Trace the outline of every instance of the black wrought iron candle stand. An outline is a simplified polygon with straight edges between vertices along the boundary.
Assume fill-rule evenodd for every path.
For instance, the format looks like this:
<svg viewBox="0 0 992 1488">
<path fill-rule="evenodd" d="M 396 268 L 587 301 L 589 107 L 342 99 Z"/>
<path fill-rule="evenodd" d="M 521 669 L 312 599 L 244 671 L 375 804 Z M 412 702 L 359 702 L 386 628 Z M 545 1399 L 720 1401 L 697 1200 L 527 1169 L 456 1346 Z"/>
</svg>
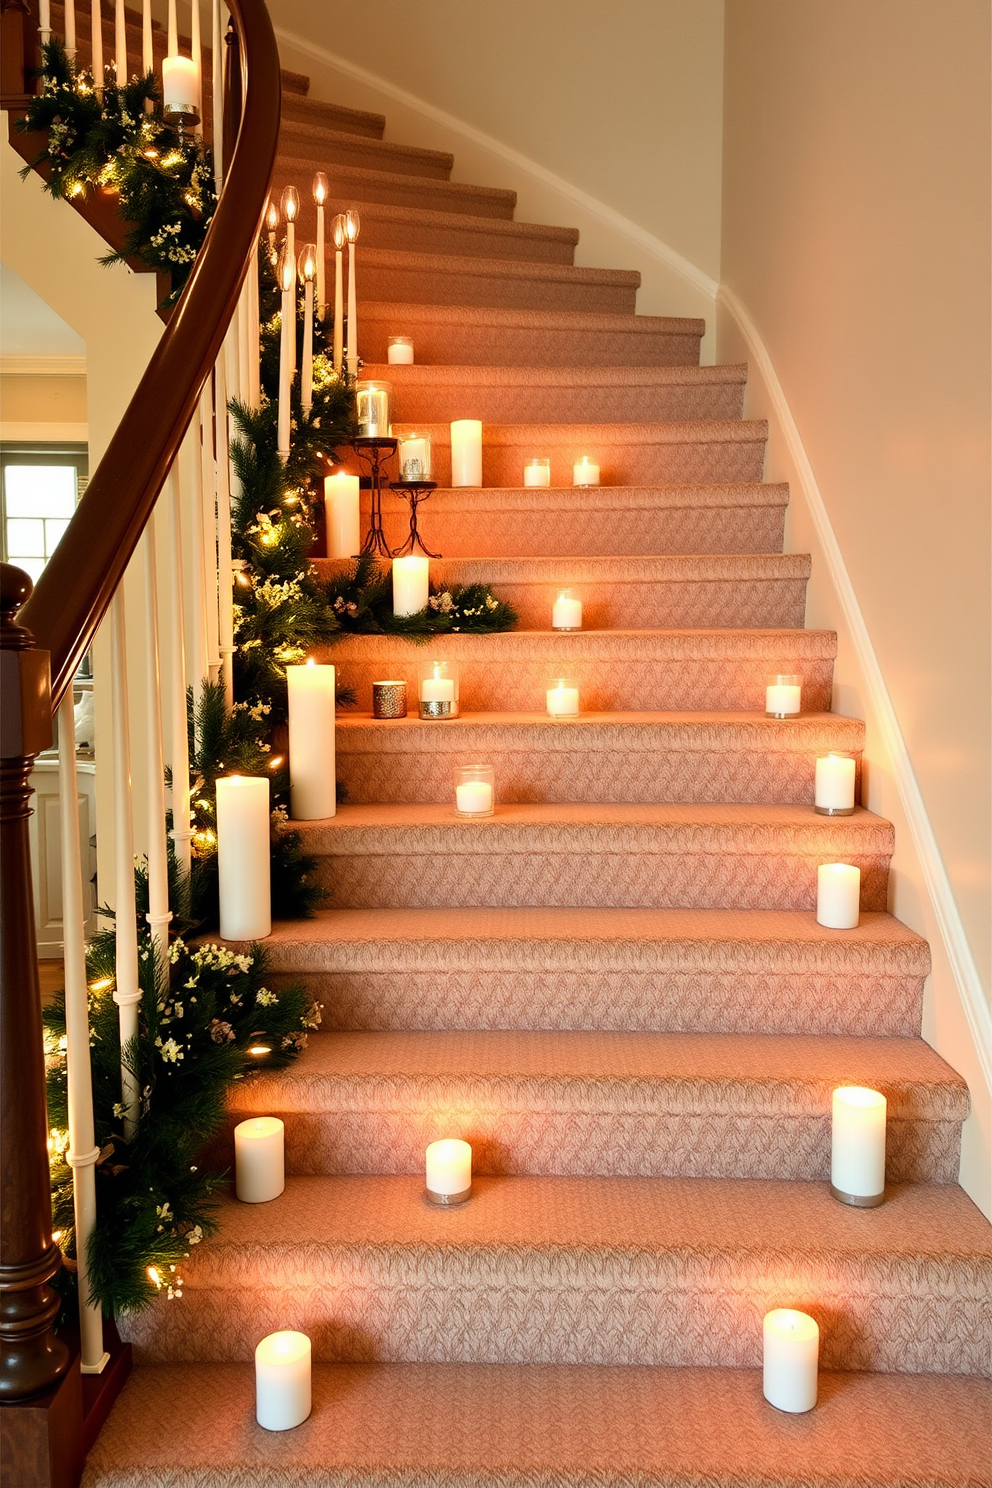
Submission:
<svg viewBox="0 0 992 1488">
<path fill-rule="evenodd" d="M 409 523 L 409 534 L 403 545 L 394 551 L 392 556 L 397 557 L 407 553 L 415 553 L 418 549 L 427 556 L 440 559 L 441 554 L 433 552 L 424 545 L 418 529 L 418 509 L 420 504 L 427 499 L 437 487 L 437 483 L 432 481 L 400 481 L 389 483 L 392 491 L 403 494 L 407 498 L 410 510 Z"/>
<path fill-rule="evenodd" d="M 369 482 L 371 505 L 369 532 L 360 550 L 361 554 L 378 554 L 387 558 L 394 556 L 384 536 L 382 509 L 383 464 L 397 449 L 397 439 L 360 436 L 351 441 L 359 459 L 368 466 L 368 475 L 364 478 Z"/>
</svg>

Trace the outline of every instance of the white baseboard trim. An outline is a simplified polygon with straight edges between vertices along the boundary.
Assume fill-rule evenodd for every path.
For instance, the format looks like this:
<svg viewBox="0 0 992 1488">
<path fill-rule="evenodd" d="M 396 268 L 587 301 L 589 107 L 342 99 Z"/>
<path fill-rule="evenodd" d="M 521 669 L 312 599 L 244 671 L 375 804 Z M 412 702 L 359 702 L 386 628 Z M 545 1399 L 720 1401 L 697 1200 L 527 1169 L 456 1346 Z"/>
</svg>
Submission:
<svg viewBox="0 0 992 1488">
<path fill-rule="evenodd" d="M 850 634 L 875 718 L 880 728 L 932 904 L 985 1081 L 992 1092 L 992 1016 L 968 940 L 897 717 L 862 612 L 797 425 L 762 338 L 744 305 L 727 285 L 720 284 L 716 301 L 729 312 L 764 380 L 802 486 L 803 492 Z"/>
<path fill-rule="evenodd" d="M 719 286 L 716 281 L 662 240 L 616 210 L 521 152 L 401 87 L 296 33 L 277 26 L 274 31 L 279 41 L 358 82 L 375 89 L 387 97 L 499 157 L 515 169 L 562 195 L 618 233 L 624 236 L 704 295 L 714 300 Z"/>
</svg>

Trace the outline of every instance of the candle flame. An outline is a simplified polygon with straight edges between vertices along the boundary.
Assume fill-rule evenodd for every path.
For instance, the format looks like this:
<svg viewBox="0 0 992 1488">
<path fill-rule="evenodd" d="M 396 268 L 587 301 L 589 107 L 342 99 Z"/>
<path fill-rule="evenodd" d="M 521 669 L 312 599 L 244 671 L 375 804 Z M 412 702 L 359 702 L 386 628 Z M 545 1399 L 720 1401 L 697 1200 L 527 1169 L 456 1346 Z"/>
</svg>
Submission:
<svg viewBox="0 0 992 1488">
<path fill-rule="evenodd" d="M 260 1045 L 250 1046 L 247 1052 L 253 1056 L 259 1057 L 269 1054 L 271 1050 L 270 1046 Z"/>
<path fill-rule="evenodd" d="M 266 214 L 266 222 L 270 232 L 274 232 L 278 226 L 279 220 L 279 213 L 276 204 L 270 200 Z"/>
<path fill-rule="evenodd" d="M 318 206 L 322 206 L 328 193 L 329 185 L 327 175 L 322 171 L 317 171 L 314 176 L 312 189 L 314 199 Z"/>
<path fill-rule="evenodd" d="M 299 210 L 299 195 L 297 189 L 291 185 L 283 190 L 280 201 L 280 206 L 286 221 L 290 223 L 294 222 Z"/>
<path fill-rule="evenodd" d="M 114 978 L 109 976 L 100 979 L 89 984 L 91 991 L 97 992 L 105 989 L 113 984 Z"/>
<path fill-rule="evenodd" d="M 147 1267 L 147 1274 L 149 1278 L 157 1287 L 161 1287 L 161 1278 L 158 1270 L 155 1266 L 151 1265 Z"/>
</svg>

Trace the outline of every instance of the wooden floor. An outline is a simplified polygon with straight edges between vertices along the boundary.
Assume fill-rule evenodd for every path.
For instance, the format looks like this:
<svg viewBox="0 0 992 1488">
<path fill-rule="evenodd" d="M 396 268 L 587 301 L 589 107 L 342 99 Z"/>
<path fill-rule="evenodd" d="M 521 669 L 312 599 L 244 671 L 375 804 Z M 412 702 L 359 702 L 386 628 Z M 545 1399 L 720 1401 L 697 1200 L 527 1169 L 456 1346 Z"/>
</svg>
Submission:
<svg viewBox="0 0 992 1488">
<path fill-rule="evenodd" d="M 64 963 L 60 960 L 45 959 L 39 961 L 39 976 L 42 1004 L 47 1005 L 53 1000 L 55 993 L 63 989 L 64 985 Z"/>
</svg>

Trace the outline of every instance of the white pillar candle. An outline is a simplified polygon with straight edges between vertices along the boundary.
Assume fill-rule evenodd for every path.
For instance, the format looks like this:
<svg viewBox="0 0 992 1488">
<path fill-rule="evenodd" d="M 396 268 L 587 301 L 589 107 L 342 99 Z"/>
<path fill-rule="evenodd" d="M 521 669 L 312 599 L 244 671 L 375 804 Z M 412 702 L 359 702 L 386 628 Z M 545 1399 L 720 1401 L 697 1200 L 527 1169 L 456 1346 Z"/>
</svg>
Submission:
<svg viewBox="0 0 992 1488">
<path fill-rule="evenodd" d="M 582 626 L 582 603 L 567 591 L 562 591 L 553 605 L 552 628 L 556 630 L 580 630 Z"/>
<path fill-rule="evenodd" d="M 298 820 L 313 820 L 334 816 L 336 812 L 335 711 L 335 668 L 331 665 L 318 665 L 311 659 L 305 665 L 287 665 L 290 786 L 291 817 Z"/>
<path fill-rule="evenodd" d="M 859 924 L 860 886 L 861 873 L 858 867 L 846 864 L 834 863 L 819 866 L 817 873 L 817 899 L 816 918 L 818 923 L 826 927 L 840 929 L 856 928 Z"/>
<path fill-rule="evenodd" d="M 235 1189 L 238 1200 L 248 1203 L 268 1202 L 278 1197 L 285 1189 L 284 1123 L 276 1117 L 254 1117 L 239 1123 L 234 1130 L 235 1152 Z"/>
<path fill-rule="evenodd" d="M 469 1143 L 458 1139 L 444 1139 L 431 1143 L 426 1150 L 426 1186 L 428 1198 L 436 1203 L 449 1204 L 461 1202 L 469 1197 L 471 1186 L 472 1150 Z"/>
<path fill-rule="evenodd" d="M 387 359 L 389 364 L 398 365 L 412 365 L 414 361 L 414 344 L 412 338 L 403 336 L 395 336 L 389 338 L 387 346 Z"/>
<path fill-rule="evenodd" d="M 393 597 L 393 613 L 397 616 L 409 616 L 417 613 L 427 607 L 429 595 L 429 560 L 426 556 L 410 555 L 393 560 L 392 569 Z"/>
<path fill-rule="evenodd" d="M 803 1413 L 812 1409 L 817 1402 L 819 1329 L 814 1319 L 799 1311 L 784 1308 L 771 1311 L 763 1319 L 763 1393 L 766 1400 L 780 1410 L 792 1413 Z"/>
<path fill-rule="evenodd" d="M 474 419 L 452 421 L 450 427 L 451 449 L 451 487 L 470 487 L 482 485 L 482 422 Z"/>
<path fill-rule="evenodd" d="M 817 813 L 828 815 L 850 814 L 854 811 L 856 766 L 854 759 L 848 756 L 831 754 L 817 758 L 815 768 L 814 804 Z"/>
<path fill-rule="evenodd" d="M 361 547 L 360 504 L 360 477 L 341 471 L 324 478 L 325 519 L 327 546 L 328 558 L 346 558 L 356 556 Z"/>
<path fill-rule="evenodd" d="M 190 58 L 180 55 L 164 57 L 162 65 L 163 83 L 163 101 L 166 112 L 189 114 L 196 112 L 198 98 L 198 74 L 196 63 Z"/>
<path fill-rule="evenodd" d="M 420 685 L 420 701 L 429 703 L 448 702 L 453 702 L 455 697 L 455 687 L 454 680 L 446 677 L 423 678 Z"/>
<path fill-rule="evenodd" d="M 456 786 L 456 810 L 461 815 L 470 816 L 491 815 L 494 807 L 492 785 L 486 781 L 467 781 Z"/>
<path fill-rule="evenodd" d="M 269 780 L 264 778 L 232 775 L 219 777 L 216 783 L 216 804 L 220 917 L 220 935 L 225 940 L 251 940 L 263 938 L 271 933 L 270 854 L 270 819 Z"/>
<path fill-rule="evenodd" d="M 579 715 L 579 692 L 577 687 L 559 681 L 547 690 L 546 699 L 548 714 L 555 717 L 573 717 Z"/>
<path fill-rule="evenodd" d="M 873 1207 L 883 1202 L 885 1182 L 886 1121 L 887 1102 L 882 1094 L 870 1088 L 851 1086 L 834 1089 L 832 1100 L 831 1153 L 831 1193 L 840 1200 L 856 1207 Z"/>
<path fill-rule="evenodd" d="M 580 460 L 573 465 L 573 486 L 598 486 L 600 482 L 600 467 L 591 461 L 584 455 Z"/>
<path fill-rule="evenodd" d="M 261 1340 L 255 1351 L 256 1401 L 256 1420 L 264 1429 L 276 1431 L 291 1429 L 299 1425 L 309 1417 L 312 1407 L 311 1364 L 311 1340 L 301 1332 L 286 1330 L 269 1335 Z"/>
<path fill-rule="evenodd" d="M 551 482 L 550 459 L 533 459 L 524 466 L 524 487 L 549 487 Z"/>
<path fill-rule="evenodd" d="M 780 718 L 799 714 L 801 710 L 801 678 L 789 675 L 770 678 L 766 690 L 766 715 Z"/>
</svg>

